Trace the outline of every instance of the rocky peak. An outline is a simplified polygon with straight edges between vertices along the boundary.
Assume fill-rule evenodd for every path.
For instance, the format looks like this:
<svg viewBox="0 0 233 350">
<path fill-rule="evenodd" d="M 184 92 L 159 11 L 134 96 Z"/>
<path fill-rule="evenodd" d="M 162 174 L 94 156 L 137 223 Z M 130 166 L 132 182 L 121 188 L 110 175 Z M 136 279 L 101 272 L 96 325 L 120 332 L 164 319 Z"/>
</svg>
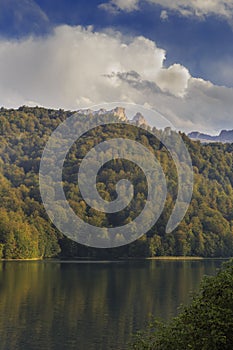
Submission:
<svg viewBox="0 0 233 350">
<path fill-rule="evenodd" d="M 147 124 L 146 120 L 142 114 L 138 112 L 139 113 L 135 113 L 137 114 L 133 117 L 132 122 L 134 124 L 140 125 L 145 124 L 145 125 Z"/>
<path fill-rule="evenodd" d="M 82 109 L 77 111 L 78 114 L 87 115 L 85 116 L 91 115 L 95 115 L 100 116 L 109 113 L 113 115 L 113 116 L 118 118 L 122 121 L 127 122 L 128 120 L 128 119 L 125 112 L 125 108 L 121 107 L 117 107 L 109 111 L 106 111 L 108 110 L 102 108 L 96 111 L 94 111 L 90 109 Z"/>
<path fill-rule="evenodd" d="M 121 107 L 117 107 L 111 111 L 112 114 L 117 117 L 122 121 L 126 121 L 128 120 L 125 112 L 125 108 Z"/>
<path fill-rule="evenodd" d="M 94 115 L 100 116 L 106 114 L 107 112 L 107 110 L 102 108 L 100 109 L 99 110 L 94 112 Z"/>
<path fill-rule="evenodd" d="M 89 116 L 87 115 L 93 115 L 93 110 L 89 109 L 81 109 L 77 111 L 77 114 Z"/>
</svg>

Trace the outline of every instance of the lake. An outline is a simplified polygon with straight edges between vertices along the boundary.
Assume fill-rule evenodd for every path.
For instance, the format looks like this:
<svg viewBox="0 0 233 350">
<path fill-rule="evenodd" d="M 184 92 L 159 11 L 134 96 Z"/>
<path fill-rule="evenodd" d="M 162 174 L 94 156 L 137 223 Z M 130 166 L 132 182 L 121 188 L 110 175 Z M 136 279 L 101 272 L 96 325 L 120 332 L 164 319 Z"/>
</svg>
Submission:
<svg viewBox="0 0 233 350">
<path fill-rule="evenodd" d="M 177 314 L 177 308 L 182 303 L 186 304 L 190 299 L 191 292 L 197 290 L 203 275 L 213 275 L 221 264 L 222 260 L 151 260 L 106 262 L 94 261 L 51 261 L 16 262 L 12 261 L 0 263 L 0 350 L 7 350 L 94 350 L 125 349 L 132 333 L 144 326 L 150 314 L 166 320 Z"/>
</svg>

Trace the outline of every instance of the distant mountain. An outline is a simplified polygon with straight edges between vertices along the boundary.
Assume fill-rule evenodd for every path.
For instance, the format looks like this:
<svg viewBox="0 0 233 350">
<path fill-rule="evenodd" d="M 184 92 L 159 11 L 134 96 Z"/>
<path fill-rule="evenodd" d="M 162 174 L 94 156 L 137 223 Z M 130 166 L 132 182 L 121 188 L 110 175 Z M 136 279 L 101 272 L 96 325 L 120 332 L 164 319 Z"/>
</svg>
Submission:
<svg viewBox="0 0 233 350">
<path fill-rule="evenodd" d="M 213 136 L 206 134 L 198 132 L 192 132 L 188 134 L 189 138 L 193 140 L 198 140 L 203 143 L 215 142 L 228 143 L 233 143 L 233 130 L 222 130 L 219 135 Z"/>
</svg>

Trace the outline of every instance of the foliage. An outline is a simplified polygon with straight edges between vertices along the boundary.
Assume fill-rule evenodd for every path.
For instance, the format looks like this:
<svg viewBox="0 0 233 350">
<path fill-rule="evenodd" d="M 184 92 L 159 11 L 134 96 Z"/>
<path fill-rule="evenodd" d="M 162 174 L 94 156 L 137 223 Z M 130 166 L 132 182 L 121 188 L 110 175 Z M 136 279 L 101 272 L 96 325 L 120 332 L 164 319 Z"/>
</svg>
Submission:
<svg viewBox="0 0 233 350">
<path fill-rule="evenodd" d="M 115 249 L 104 250 L 88 248 L 72 242 L 58 233 L 49 220 L 41 202 L 38 179 L 40 160 L 45 144 L 53 130 L 73 112 L 40 108 L 30 108 L 24 106 L 17 110 L 0 108 L 0 250 L 4 258 L 49 257 L 57 255 L 60 251 L 63 256 L 86 256 L 98 258 L 141 257 L 169 255 L 215 257 L 227 257 L 233 255 L 233 144 L 217 144 L 202 145 L 198 142 L 192 142 L 185 134 L 181 135 L 188 148 L 192 158 L 194 170 L 194 191 L 190 207 L 184 219 L 177 229 L 171 234 L 165 233 L 165 228 L 175 202 L 177 193 L 177 174 L 175 166 L 165 147 L 154 137 L 143 130 L 139 131 L 135 126 L 122 124 L 98 127 L 90 131 L 74 144 L 65 161 L 63 173 L 63 183 L 66 196 L 73 210 L 82 218 L 88 222 L 98 226 L 105 226 L 123 225 L 133 220 L 144 207 L 147 196 L 147 186 L 145 176 L 139 167 L 126 160 L 112 160 L 99 170 L 97 187 L 100 194 L 105 200 L 113 200 L 116 196 L 116 183 L 125 177 L 134 184 L 134 198 L 124 210 L 116 214 L 105 214 L 89 207 L 84 201 L 76 184 L 78 170 L 81 160 L 91 148 L 100 142 L 116 137 L 127 138 L 140 142 L 155 154 L 163 169 L 166 176 L 168 191 L 165 208 L 158 222 L 144 237 L 129 245 Z M 162 138 L 166 131 L 154 129 L 154 133 Z M 174 134 L 172 130 L 170 137 Z"/>
<path fill-rule="evenodd" d="M 233 334 L 232 330 L 233 326 L 233 259 L 224 265 L 215 277 L 206 277 L 203 281 L 199 294 L 193 297 L 191 304 L 183 308 L 179 315 L 167 324 L 156 321 L 151 321 L 148 327 L 145 331 L 139 332 L 135 335 L 134 340 L 130 348 L 137 350 L 189 350 L 230 350 L 233 346 Z"/>
</svg>

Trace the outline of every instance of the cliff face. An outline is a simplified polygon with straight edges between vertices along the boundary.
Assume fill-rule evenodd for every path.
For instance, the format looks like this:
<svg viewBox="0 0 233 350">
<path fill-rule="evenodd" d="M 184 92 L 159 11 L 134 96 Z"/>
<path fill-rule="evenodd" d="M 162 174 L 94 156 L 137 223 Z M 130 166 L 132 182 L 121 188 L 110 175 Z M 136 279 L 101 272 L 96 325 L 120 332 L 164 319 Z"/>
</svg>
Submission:
<svg viewBox="0 0 233 350">
<path fill-rule="evenodd" d="M 110 112 L 112 112 L 114 116 L 116 116 L 121 120 L 125 122 L 128 121 L 125 111 L 125 108 L 121 107 L 117 107 Z"/>
<path fill-rule="evenodd" d="M 117 107 L 109 111 L 105 109 L 102 108 L 96 111 L 89 109 L 81 109 L 77 111 L 78 114 L 90 116 L 97 115 L 103 115 L 109 113 L 111 114 L 115 117 L 119 118 L 121 121 L 126 122 L 128 121 L 125 110 L 125 108 L 121 107 Z"/>
</svg>

